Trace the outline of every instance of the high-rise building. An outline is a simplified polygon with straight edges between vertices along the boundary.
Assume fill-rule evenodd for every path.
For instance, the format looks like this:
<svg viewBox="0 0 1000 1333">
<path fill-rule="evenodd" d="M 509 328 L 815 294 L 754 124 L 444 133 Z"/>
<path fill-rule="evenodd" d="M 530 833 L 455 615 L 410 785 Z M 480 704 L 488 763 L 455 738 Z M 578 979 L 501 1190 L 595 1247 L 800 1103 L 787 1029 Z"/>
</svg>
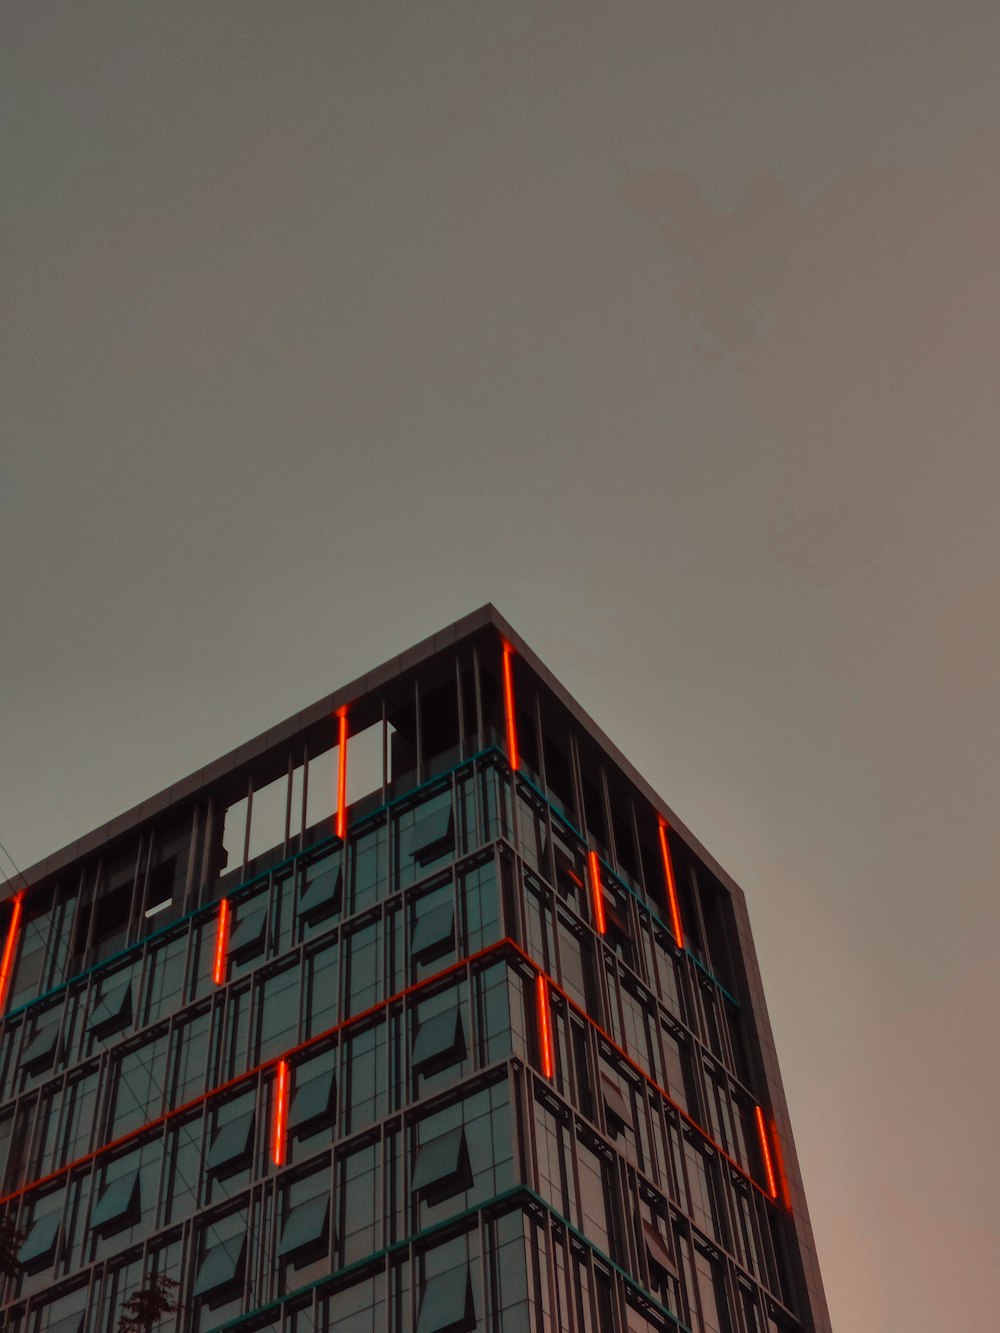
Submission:
<svg viewBox="0 0 1000 1333">
<path fill-rule="evenodd" d="M 742 892 L 491 606 L 484 608 L 43 861 L 3 891 L 0 906 L 0 1320 L 5 1333 L 112 1333 L 118 1329 L 443 1333 L 563 1330 L 829 1333 L 829 1322 Z M 122 1324 L 129 1300 L 161 1280 L 170 1309 L 159 1322 Z"/>
</svg>

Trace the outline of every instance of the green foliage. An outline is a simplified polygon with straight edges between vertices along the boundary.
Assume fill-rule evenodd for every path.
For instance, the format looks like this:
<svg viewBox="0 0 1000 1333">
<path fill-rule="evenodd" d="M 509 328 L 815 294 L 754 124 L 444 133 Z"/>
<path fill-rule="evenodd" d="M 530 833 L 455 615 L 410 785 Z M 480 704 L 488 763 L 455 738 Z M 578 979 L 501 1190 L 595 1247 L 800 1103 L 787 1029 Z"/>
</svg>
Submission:
<svg viewBox="0 0 1000 1333">
<path fill-rule="evenodd" d="M 173 1293 L 178 1284 L 173 1279 L 161 1274 L 153 1274 L 148 1277 L 144 1286 L 130 1296 L 124 1304 L 118 1327 L 118 1333 L 146 1333 L 156 1327 L 164 1316 L 176 1312 L 179 1307 Z"/>
<path fill-rule="evenodd" d="M 0 1275 L 14 1276 L 20 1272 L 22 1266 L 19 1257 L 19 1251 L 25 1240 L 25 1232 L 16 1225 L 13 1215 L 5 1214 L 0 1219 Z"/>
</svg>

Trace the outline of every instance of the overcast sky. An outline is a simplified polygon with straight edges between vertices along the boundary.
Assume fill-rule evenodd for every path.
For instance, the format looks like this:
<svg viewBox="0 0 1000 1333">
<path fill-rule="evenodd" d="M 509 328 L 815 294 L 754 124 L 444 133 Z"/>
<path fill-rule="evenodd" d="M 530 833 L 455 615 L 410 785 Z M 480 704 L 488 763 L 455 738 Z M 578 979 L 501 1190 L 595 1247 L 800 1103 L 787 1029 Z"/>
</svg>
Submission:
<svg viewBox="0 0 1000 1333">
<path fill-rule="evenodd" d="M 995 0 L 699 3 L 413 3 L 9 3 L 0 18 L 2 329 L 0 421 L 0 838 L 24 867 L 488 599 L 492 600 L 746 890 L 834 1325 L 838 1333 L 995 1333 L 1000 1305 L 997 1015 L 1000 492 L 1000 29 Z"/>
</svg>

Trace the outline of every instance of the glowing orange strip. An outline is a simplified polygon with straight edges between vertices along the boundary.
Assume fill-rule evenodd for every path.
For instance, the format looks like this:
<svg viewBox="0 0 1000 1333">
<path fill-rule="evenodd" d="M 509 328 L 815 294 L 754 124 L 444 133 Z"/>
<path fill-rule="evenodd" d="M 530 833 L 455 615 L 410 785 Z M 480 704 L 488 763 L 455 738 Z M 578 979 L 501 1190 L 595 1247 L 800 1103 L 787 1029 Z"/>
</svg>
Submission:
<svg viewBox="0 0 1000 1333">
<path fill-rule="evenodd" d="M 771 1198 L 776 1199 L 778 1194 L 776 1180 L 762 1108 L 758 1105 L 755 1109 L 758 1131 L 769 1191 Z"/>
<path fill-rule="evenodd" d="M 13 969 L 13 965 L 19 936 L 21 918 L 23 910 L 23 890 L 15 895 L 12 901 L 12 913 L 0 966 L 0 1012 L 2 1012 L 6 1000 L 7 992 Z"/>
<path fill-rule="evenodd" d="M 545 1078 L 550 1080 L 554 1077 L 555 1067 L 554 1049 L 552 1038 L 548 983 L 544 974 L 539 972 L 536 977 L 536 1001 L 538 1016 L 538 1024 L 542 1071 Z"/>
<path fill-rule="evenodd" d="M 213 980 L 216 985 L 224 984 L 226 976 L 230 922 L 230 905 L 228 899 L 222 898 L 219 904 L 213 974 Z"/>
<path fill-rule="evenodd" d="M 592 850 L 588 852 L 588 866 L 596 930 L 602 935 L 606 933 L 606 922 L 603 893 L 598 856 L 596 852 Z"/>
<path fill-rule="evenodd" d="M 348 735 L 348 724 L 346 710 L 342 710 L 339 715 L 338 785 L 337 794 L 336 836 L 341 839 L 345 838 L 347 823 L 346 792 Z"/>
<path fill-rule="evenodd" d="M 679 948 L 684 948 L 684 940 L 677 891 L 667 835 L 667 826 L 665 820 L 660 816 L 659 823 L 659 833 L 662 857 L 667 888 L 674 937 Z"/>
<path fill-rule="evenodd" d="M 512 662 L 513 650 L 509 644 L 503 643 L 503 676 L 505 712 L 508 752 L 511 768 L 516 772 L 519 768 L 519 760 L 516 725 L 512 670 Z"/>
<path fill-rule="evenodd" d="M 783 1158 L 782 1150 L 775 1120 L 772 1114 L 770 1121 L 770 1141 L 773 1147 L 775 1165 L 781 1199 L 787 1211 L 792 1212 L 791 1195 Z"/>
<path fill-rule="evenodd" d="M 284 1166 L 286 1158 L 286 1137 L 289 1084 L 289 1068 L 287 1060 L 281 1058 L 277 1065 L 277 1085 L 273 1121 L 272 1160 L 276 1166 Z"/>
</svg>

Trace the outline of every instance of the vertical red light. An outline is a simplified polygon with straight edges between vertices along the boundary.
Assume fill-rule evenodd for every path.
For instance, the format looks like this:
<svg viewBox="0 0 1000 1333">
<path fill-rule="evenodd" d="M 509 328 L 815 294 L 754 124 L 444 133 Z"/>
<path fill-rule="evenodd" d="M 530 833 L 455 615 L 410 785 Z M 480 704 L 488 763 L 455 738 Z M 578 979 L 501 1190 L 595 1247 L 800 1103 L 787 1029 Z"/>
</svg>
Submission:
<svg viewBox="0 0 1000 1333">
<path fill-rule="evenodd" d="M 669 847 L 666 821 L 660 816 L 659 823 L 659 833 L 662 857 L 672 924 L 672 929 L 678 948 L 684 948 L 684 941 L 679 904 L 671 856 Z"/>
<path fill-rule="evenodd" d="M 554 1077 L 555 1067 L 554 1046 L 552 1037 L 550 1004 L 548 983 L 545 976 L 539 972 L 536 978 L 536 1001 L 542 1072 L 545 1078 L 550 1080 Z"/>
<path fill-rule="evenodd" d="M 228 946 L 230 922 L 230 905 L 228 899 L 224 898 L 219 903 L 213 973 L 213 980 L 216 985 L 221 985 L 225 983 L 228 955 Z"/>
<path fill-rule="evenodd" d="M 15 895 L 12 901 L 12 913 L 0 965 L 0 1014 L 4 1009 L 9 985 L 12 974 L 19 935 L 23 904 L 23 891 Z"/>
<path fill-rule="evenodd" d="M 337 803 L 336 824 L 336 836 L 343 840 L 346 834 L 347 820 L 346 786 L 347 774 L 348 725 L 346 709 L 339 712 L 338 768 Z"/>
<path fill-rule="evenodd" d="M 776 1199 L 778 1194 L 775 1174 L 769 1142 L 762 1108 L 758 1105 L 755 1110 L 759 1137 L 769 1193 L 772 1199 Z"/>
<path fill-rule="evenodd" d="M 508 752 L 511 768 L 516 772 L 519 767 L 519 760 L 516 725 L 512 664 L 513 650 L 509 644 L 503 643 L 503 681 L 505 714 Z"/>
<path fill-rule="evenodd" d="M 773 1114 L 770 1119 L 770 1141 L 773 1147 L 774 1164 L 778 1185 L 778 1190 L 782 1202 L 787 1211 L 792 1212 L 791 1195 L 784 1163 L 780 1140 Z"/>
<path fill-rule="evenodd" d="M 598 932 L 602 935 L 606 933 L 606 922 L 603 891 L 601 880 L 599 861 L 596 851 L 590 850 L 588 854 L 588 867 L 594 915 L 595 926 Z"/>
<path fill-rule="evenodd" d="M 273 1118 L 272 1147 L 272 1161 L 277 1166 L 285 1165 L 286 1155 L 287 1121 L 289 1093 L 289 1068 L 286 1060 L 279 1060 L 277 1066 L 277 1080 Z"/>
</svg>

